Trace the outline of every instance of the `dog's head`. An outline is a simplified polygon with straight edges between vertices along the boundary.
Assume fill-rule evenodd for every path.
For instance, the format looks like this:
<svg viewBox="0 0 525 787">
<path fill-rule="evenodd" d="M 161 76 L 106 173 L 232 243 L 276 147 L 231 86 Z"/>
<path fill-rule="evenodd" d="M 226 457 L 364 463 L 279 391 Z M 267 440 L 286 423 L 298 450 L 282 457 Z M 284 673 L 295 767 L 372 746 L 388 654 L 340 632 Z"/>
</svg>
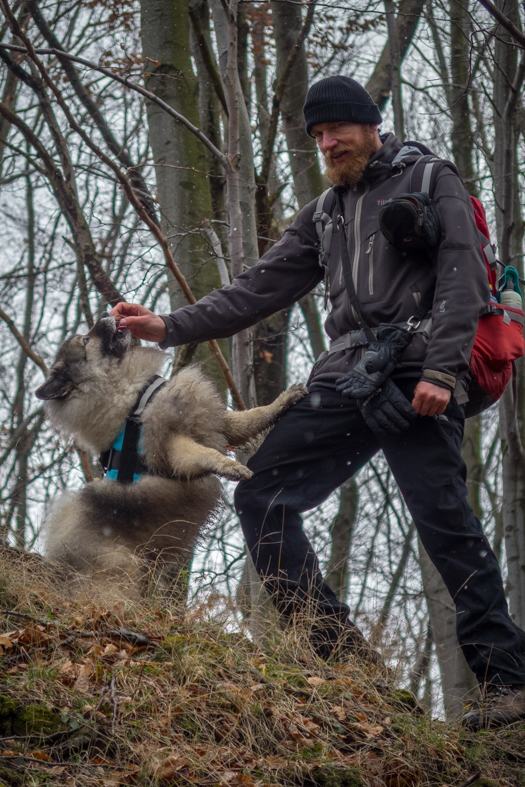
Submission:
<svg viewBox="0 0 525 787">
<path fill-rule="evenodd" d="M 100 368 L 101 364 L 105 366 L 109 363 L 118 363 L 131 347 L 132 342 L 130 333 L 127 329 L 117 330 L 115 318 L 104 312 L 90 332 L 84 335 L 76 335 L 66 340 L 58 352 L 57 356 L 50 370 L 48 378 L 45 383 L 36 390 L 35 395 L 41 400 L 55 400 L 66 399 L 82 382 L 92 378 L 94 369 Z"/>
</svg>

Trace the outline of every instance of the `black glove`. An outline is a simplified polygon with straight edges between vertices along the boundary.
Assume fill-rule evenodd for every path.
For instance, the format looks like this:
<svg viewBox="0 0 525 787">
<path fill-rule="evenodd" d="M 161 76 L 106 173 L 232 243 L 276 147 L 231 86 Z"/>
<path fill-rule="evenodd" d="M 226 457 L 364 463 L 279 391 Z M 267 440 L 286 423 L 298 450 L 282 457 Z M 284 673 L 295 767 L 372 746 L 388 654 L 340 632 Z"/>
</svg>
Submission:
<svg viewBox="0 0 525 787">
<path fill-rule="evenodd" d="M 379 392 L 364 402 L 357 402 L 358 406 L 367 426 L 379 437 L 389 434 L 399 434 L 404 430 L 408 428 L 410 423 L 418 415 L 400 389 L 388 378 Z"/>
<path fill-rule="evenodd" d="M 401 358 L 406 348 L 412 341 L 413 334 L 404 328 L 389 324 L 381 324 L 378 330 L 376 341 L 370 344 L 363 357 L 352 371 L 337 380 L 336 385 L 337 389 L 347 396 L 359 400 L 366 400 L 375 395 L 389 376 Z"/>
</svg>

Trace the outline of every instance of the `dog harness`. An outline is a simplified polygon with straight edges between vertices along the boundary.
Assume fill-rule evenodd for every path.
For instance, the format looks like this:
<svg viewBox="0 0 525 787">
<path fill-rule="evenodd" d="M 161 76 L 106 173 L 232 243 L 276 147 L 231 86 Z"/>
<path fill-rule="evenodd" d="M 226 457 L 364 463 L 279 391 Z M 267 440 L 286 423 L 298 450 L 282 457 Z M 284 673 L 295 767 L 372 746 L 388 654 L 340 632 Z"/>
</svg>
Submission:
<svg viewBox="0 0 525 787">
<path fill-rule="evenodd" d="M 135 483 L 141 476 L 150 472 L 141 458 L 141 437 L 142 427 L 140 422 L 141 416 L 145 408 L 168 381 L 156 374 L 154 377 L 150 378 L 139 394 L 134 406 L 126 419 L 124 426 L 109 450 L 102 453 L 98 459 L 107 478 L 112 479 L 128 484 Z"/>
</svg>

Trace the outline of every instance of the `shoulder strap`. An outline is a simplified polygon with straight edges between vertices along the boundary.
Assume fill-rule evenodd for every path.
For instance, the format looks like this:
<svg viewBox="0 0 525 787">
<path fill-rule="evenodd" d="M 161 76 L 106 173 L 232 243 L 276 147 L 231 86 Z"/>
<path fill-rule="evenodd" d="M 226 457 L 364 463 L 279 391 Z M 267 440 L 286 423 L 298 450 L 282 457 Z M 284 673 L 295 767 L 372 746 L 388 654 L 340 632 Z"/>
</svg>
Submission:
<svg viewBox="0 0 525 787">
<path fill-rule="evenodd" d="M 320 266 L 326 269 L 327 267 L 330 255 L 333 230 L 333 220 L 330 214 L 333 209 L 335 195 L 331 186 L 319 196 L 313 217 L 319 241 L 319 262 Z M 327 199 L 331 193 L 333 199 Z"/>
<path fill-rule="evenodd" d="M 369 342 L 373 341 L 375 337 L 365 320 L 362 314 L 359 301 L 355 289 L 353 279 L 351 263 L 349 258 L 344 217 L 344 205 L 343 198 L 344 188 L 337 187 L 335 191 L 336 195 L 339 214 L 338 221 L 342 225 L 340 230 L 341 236 L 340 244 L 341 250 L 341 259 L 342 269 L 346 287 L 350 302 L 357 318 L 358 325 L 365 333 Z"/>
<path fill-rule="evenodd" d="M 414 193 L 425 192 L 431 197 L 434 191 L 436 180 L 439 173 L 442 169 L 446 167 L 450 169 L 460 178 L 457 168 L 453 162 L 440 158 L 434 155 L 423 155 L 413 164 L 409 186 L 409 191 Z"/>
</svg>

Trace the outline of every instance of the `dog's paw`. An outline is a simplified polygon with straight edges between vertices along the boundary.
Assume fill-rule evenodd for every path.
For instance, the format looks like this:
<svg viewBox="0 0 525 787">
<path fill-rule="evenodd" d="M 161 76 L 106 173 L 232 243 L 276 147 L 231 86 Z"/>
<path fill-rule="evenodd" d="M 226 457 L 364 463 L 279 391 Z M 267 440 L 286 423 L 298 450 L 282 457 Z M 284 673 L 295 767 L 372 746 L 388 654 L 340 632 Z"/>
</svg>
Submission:
<svg viewBox="0 0 525 787">
<path fill-rule="evenodd" d="M 253 472 L 246 466 L 238 462 L 232 462 L 232 463 L 220 469 L 220 475 L 230 480 L 238 481 L 245 480 L 249 480 L 253 476 Z"/>
<path fill-rule="evenodd" d="M 294 384 L 285 391 L 282 395 L 282 406 L 289 407 L 293 404 L 299 401 L 303 398 L 308 394 L 308 390 L 305 385 L 299 384 Z"/>
</svg>

